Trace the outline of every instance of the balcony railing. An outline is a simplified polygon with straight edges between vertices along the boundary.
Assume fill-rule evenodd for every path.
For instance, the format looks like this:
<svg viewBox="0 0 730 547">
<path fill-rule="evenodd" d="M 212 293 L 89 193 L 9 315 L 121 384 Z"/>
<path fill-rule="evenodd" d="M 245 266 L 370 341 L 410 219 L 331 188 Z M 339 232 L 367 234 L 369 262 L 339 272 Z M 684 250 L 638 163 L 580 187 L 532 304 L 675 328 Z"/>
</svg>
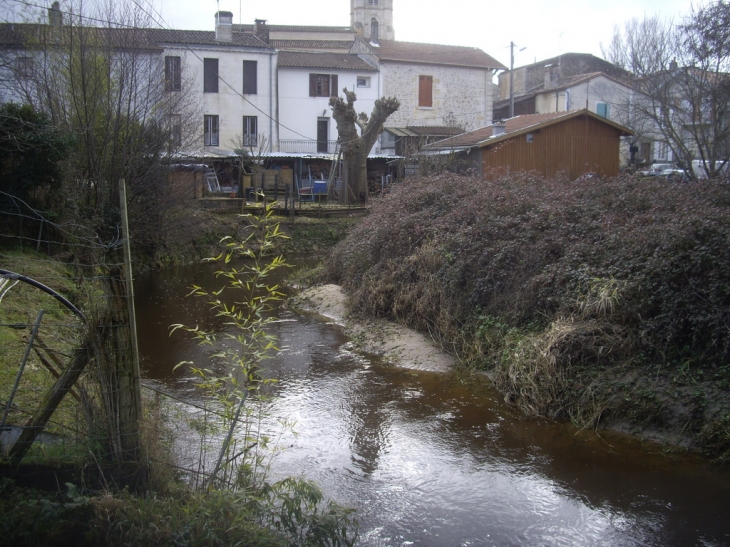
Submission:
<svg viewBox="0 0 730 547">
<path fill-rule="evenodd" d="M 337 152 L 337 141 L 296 140 L 290 140 L 284 139 L 279 141 L 279 148 L 281 152 L 296 153 L 307 153 L 311 154 L 320 153 L 324 153 L 333 154 Z"/>
</svg>

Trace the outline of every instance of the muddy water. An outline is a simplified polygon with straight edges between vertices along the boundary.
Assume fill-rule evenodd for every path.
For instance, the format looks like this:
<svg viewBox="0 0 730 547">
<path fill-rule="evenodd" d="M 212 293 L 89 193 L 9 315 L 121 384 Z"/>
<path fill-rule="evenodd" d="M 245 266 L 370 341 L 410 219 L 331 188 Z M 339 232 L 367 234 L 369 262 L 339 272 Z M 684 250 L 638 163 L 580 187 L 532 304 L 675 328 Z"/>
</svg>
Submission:
<svg viewBox="0 0 730 547">
<path fill-rule="evenodd" d="M 283 310 L 274 326 L 282 351 L 270 364 L 270 374 L 280 380 L 268 414 L 272 431 L 279 419 L 296 420 L 295 433 L 284 431 L 279 445 L 286 448 L 273 461 L 274 476 L 299 475 L 316 481 L 330 498 L 357 509 L 363 546 L 585 546 L 590 545 L 711 546 L 730 545 L 730 475 L 700 460 L 670 458 L 621 438 L 576 431 L 571 427 L 517 417 L 490 388 L 463 381 L 458 377 L 421 373 L 391 367 L 355 352 L 337 327 Z M 178 268 L 138 278 L 136 286 L 141 349 L 146 376 L 185 396 L 196 397 L 186 368 L 171 370 L 182 359 L 204 364 L 207 351 L 167 331 L 171 323 L 216 327 L 201 301 L 184 297 L 190 284 L 211 284 L 211 267 Z"/>
</svg>

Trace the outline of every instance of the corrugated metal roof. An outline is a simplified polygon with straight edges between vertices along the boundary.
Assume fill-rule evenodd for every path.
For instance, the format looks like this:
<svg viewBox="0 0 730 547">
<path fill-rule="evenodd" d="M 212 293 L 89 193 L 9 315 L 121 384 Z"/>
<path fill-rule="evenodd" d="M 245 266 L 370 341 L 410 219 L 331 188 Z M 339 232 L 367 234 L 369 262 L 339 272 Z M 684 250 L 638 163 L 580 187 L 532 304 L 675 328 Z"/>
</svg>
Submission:
<svg viewBox="0 0 730 547">
<path fill-rule="evenodd" d="M 435 137 L 446 137 L 459 134 L 463 132 L 462 128 L 450 126 L 408 126 L 404 128 L 385 127 L 384 130 L 397 137 L 422 137 L 426 136 Z"/>
</svg>

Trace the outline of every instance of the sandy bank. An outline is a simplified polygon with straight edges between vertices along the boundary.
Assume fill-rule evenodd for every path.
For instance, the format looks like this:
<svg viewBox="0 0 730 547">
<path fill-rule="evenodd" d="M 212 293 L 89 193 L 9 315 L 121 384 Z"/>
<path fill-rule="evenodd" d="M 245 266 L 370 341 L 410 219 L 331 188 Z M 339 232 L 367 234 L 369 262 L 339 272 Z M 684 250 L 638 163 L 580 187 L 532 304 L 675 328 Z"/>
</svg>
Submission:
<svg viewBox="0 0 730 547">
<path fill-rule="evenodd" d="M 347 297 L 340 286 L 331 284 L 307 289 L 292 299 L 290 303 L 292 307 L 322 316 L 344 327 L 348 335 L 355 340 L 363 351 L 383 356 L 394 365 L 406 368 L 445 373 L 454 362 L 453 357 L 435 347 L 430 338 L 413 330 L 382 319 L 353 320 L 348 314 Z"/>
</svg>

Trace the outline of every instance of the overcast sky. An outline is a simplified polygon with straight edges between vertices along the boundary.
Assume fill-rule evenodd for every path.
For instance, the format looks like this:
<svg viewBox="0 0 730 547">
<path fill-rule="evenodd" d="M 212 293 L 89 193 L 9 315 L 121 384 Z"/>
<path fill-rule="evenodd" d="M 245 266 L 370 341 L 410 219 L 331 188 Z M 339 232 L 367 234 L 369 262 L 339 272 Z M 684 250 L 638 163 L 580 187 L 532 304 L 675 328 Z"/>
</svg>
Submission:
<svg viewBox="0 0 730 547">
<path fill-rule="evenodd" d="M 526 50 L 515 54 L 515 67 L 568 52 L 584 52 L 601 56 L 600 43 L 608 44 L 613 34 L 614 26 L 634 17 L 657 14 L 677 20 L 689 13 L 691 0 L 460 0 L 394 0 L 394 27 L 397 40 L 478 47 L 508 66 L 510 41 Z M 350 0 L 317 0 L 310 2 L 299 0 L 152 0 L 171 27 L 212 30 L 214 26 L 214 15 L 217 9 L 234 12 L 234 22 L 252 23 L 255 18 L 267 19 L 270 24 L 325 25 L 350 26 Z"/>
<path fill-rule="evenodd" d="M 397 40 L 478 47 L 509 67 L 509 47 L 511 40 L 516 44 L 515 67 L 569 52 L 591 53 L 601 57 L 601 43 L 608 44 L 613 34 L 614 26 L 634 17 L 657 14 L 678 20 L 689 13 L 692 0 L 441 0 L 394 0 L 394 27 Z M 193 30 L 214 30 L 214 13 L 219 9 L 234 12 L 234 22 L 252 23 L 255 18 L 266 19 L 271 24 L 320 25 L 350 26 L 349 0 L 159 0 L 118 0 L 118 2 L 136 2 L 144 6 L 151 4 L 168 27 Z M 23 5 L 15 0 L 2 0 L 4 20 L 13 19 L 13 12 L 20 14 Z M 49 4 L 51 0 L 22 0 L 29 3 Z"/>
</svg>

